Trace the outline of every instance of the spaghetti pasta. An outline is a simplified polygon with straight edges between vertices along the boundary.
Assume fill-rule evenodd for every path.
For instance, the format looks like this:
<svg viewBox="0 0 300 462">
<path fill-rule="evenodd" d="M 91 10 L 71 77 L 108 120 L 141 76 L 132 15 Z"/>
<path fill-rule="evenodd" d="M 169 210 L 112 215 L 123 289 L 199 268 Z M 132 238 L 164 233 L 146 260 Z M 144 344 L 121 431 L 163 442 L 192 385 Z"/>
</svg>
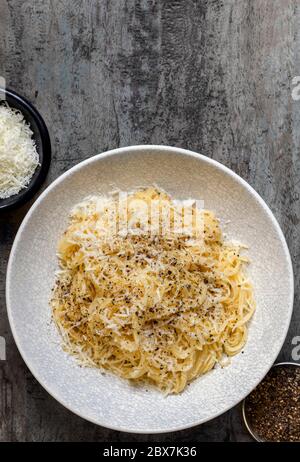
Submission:
<svg viewBox="0 0 300 462">
<path fill-rule="evenodd" d="M 179 393 L 194 379 L 212 369 L 217 362 L 222 364 L 224 357 L 236 355 L 244 347 L 247 337 L 247 324 L 255 309 L 252 286 L 242 269 L 248 260 L 241 254 L 242 246 L 224 241 L 219 222 L 211 211 L 198 209 L 193 203 L 184 207 L 189 211 L 188 228 L 179 225 L 183 220 L 182 205 L 157 188 L 148 188 L 122 196 L 120 208 L 120 194 L 103 197 L 91 197 L 76 206 L 70 215 L 70 222 L 58 245 L 60 268 L 53 291 L 51 302 L 54 319 L 63 337 L 64 348 L 78 358 L 82 363 L 105 369 L 134 382 L 145 382 L 153 384 L 166 393 Z M 149 213 L 152 202 L 156 200 L 156 215 Z M 170 227 L 162 217 L 168 217 Z"/>
</svg>

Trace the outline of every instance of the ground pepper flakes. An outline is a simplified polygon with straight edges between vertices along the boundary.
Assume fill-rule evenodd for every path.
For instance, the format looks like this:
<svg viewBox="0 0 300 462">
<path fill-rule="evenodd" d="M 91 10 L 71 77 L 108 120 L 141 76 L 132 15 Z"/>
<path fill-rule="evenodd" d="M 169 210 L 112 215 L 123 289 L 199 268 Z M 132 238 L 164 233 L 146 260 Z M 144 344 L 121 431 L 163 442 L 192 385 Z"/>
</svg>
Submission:
<svg viewBox="0 0 300 462">
<path fill-rule="evenodd" d="M 261 440 L 273 442 L 300 442 L 300 367 L 289 365 L 279 365 L 272 368 L 265 378 L 258 386 L 248 397 L 245 402 L 245 414 L 248 422 L 251 429 Z"/>
</svg>

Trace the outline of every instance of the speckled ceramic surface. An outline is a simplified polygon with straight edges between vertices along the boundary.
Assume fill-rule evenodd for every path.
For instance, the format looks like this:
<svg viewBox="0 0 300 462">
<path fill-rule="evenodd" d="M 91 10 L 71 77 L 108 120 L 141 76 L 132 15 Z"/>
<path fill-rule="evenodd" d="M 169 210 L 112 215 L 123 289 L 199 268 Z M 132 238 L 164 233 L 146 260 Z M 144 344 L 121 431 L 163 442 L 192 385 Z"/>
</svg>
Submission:
<svg viewBox="0 0 300 462">
<path fill-rule="evenodd" d="M 282 233 L 274 217 L 266 205 L 250 186 L 227 168 L 203 156 L 182 149 L 154 146 L 138 146 L 118 149 L 96 156 L 78 165 L 61 176 L 43 193 L 30 210 L 24 220 L 15 239 L 9 262 L 7 276 L 7 306 L 10 323 L 18 348 L 31 371 L 39 381 L 58 401 L 77 414 L 97 424 L 124 431 L 145 433 L 173 431 L 199 424 L 224 412 L 242 400 L 260 381 L 274 362 L 284 341 L 291 318 L 293 299 L 293 276 L 289 253 Z M 108 192 L 117 187 L 127 190 L 154 183 L 163 188 L 176 197 L 182 199 L 192 197 L 204 201 L 204 207 L 215 211 L 224 223 L 230 220 L 226 227 L 227 237 L 241 241 L 249 246 L 248 254 L 252 262 L 248 270 L 254 285 L 257 304 L 257 311 L 249 326 L 249 338 L 243 353 L 234 357 L 230 366 L 223 369 L 217 368 L 195 381 L 180 395 L 165 397 L 155 390 L 132 386 L 123 380 L 108 374 L 104 375 L 98 370 L 79 367 L 76 362 L 61 349 L 59 336 L 51 320 L 51 314 L 48 302 L 57 264 L 56 253 L 57 240 L 67 224 L 69 209 L 87 195 Z"/>
</svg>

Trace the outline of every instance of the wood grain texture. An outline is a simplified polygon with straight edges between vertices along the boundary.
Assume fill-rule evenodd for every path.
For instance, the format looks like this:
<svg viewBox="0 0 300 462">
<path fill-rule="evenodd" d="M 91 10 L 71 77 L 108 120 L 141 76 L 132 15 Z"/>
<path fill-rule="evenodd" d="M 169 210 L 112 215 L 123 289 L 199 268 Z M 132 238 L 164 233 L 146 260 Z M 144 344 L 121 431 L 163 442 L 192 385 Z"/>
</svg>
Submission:
<svg viewBox="0 0 300 462">
<path fill-rule="evenodd" d="M 53 159 L 47 184 L 76 163 L 96 153 L 117 147 L 143 143 L 166 144 L 192 149 L 222 162 L 247 180 L 261 195 L 272 209 L 286 236 L 294 263 L 296 295 L 293 320 L 280 359 L 291 360 L 291 339 L 300 333 L 299 293 L 300 211 L 300 102 L 293 102 L 291 95 L 291 77 L 300 74 L 300 4 L 295 0 L 87 0 L 38 0 L 34 2 L 17 0 L 0 0 L 0 74 L 6 78 L 7 85 L 30 99 L 42 113 L 49 128 L 53 147 Z M 15 212 L 0 216 L 0 335 L 5 337 L 7 345 L 7 361 L 0 361 L 0 441 L 251 441 L 242 423 L 239 406 L 207 424 L 182 432 L 155 436 L 129 435 L 97 427 L 70 413 L 47 394 L 31 375 L 20 357 L 13 340 L 8 323 L 5 304 L 5 274 L 9 253 L 16 231 L 30 204 Z"/>
</svg>

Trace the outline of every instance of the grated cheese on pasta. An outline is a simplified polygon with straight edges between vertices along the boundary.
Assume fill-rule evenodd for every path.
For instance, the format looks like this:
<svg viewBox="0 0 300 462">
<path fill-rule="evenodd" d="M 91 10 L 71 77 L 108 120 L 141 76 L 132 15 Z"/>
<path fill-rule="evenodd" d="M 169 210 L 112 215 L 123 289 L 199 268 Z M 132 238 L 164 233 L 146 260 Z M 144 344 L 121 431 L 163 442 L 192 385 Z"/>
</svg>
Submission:
<svg viewBox="0 0 300 462">
<path fill-rule="evenodd" d="M 189 204 L 192 218 L 189 232 L 181 232 L 175 227 L 176 217 L 180 213 L 180 201 L 175 201 L 163 191 L 153 187 L 130 193 L 126 204 L 127 220 L 123 220 L 114 196 L 88 198 L 73 209 L 68 226 L 58 245 L 60 268 L 53 291 L 51 302 L 54 319 L 63 337 L 64 348 L 78 358 L 81 363 L 105 369 L 131 381 L 151 383 L 166 393 L 180 393 L 189 382 L 213 368 L 216 363 L 225 364 L 224 358 L 237 354 L 244 346 L 247 336 L 247 324 L 255 309 L 252 287 L 243 271 L 243 266 L 247 261 L 241 254 L 241 246 L 224 242 L 219 222 L 211 211 L 198 209 Z M 172 225 L 168 231 L 162 224 L 155 230 L 151 226 L 156 216 L 147 214 L 141 204 L 141 200 L 149 205 L 154 200 L 158 201 L 160 214 L 169 216 Z M 111 225 L 117 214 L 119 224 L 117 232 L 113 232 Z"/>
</svg>

